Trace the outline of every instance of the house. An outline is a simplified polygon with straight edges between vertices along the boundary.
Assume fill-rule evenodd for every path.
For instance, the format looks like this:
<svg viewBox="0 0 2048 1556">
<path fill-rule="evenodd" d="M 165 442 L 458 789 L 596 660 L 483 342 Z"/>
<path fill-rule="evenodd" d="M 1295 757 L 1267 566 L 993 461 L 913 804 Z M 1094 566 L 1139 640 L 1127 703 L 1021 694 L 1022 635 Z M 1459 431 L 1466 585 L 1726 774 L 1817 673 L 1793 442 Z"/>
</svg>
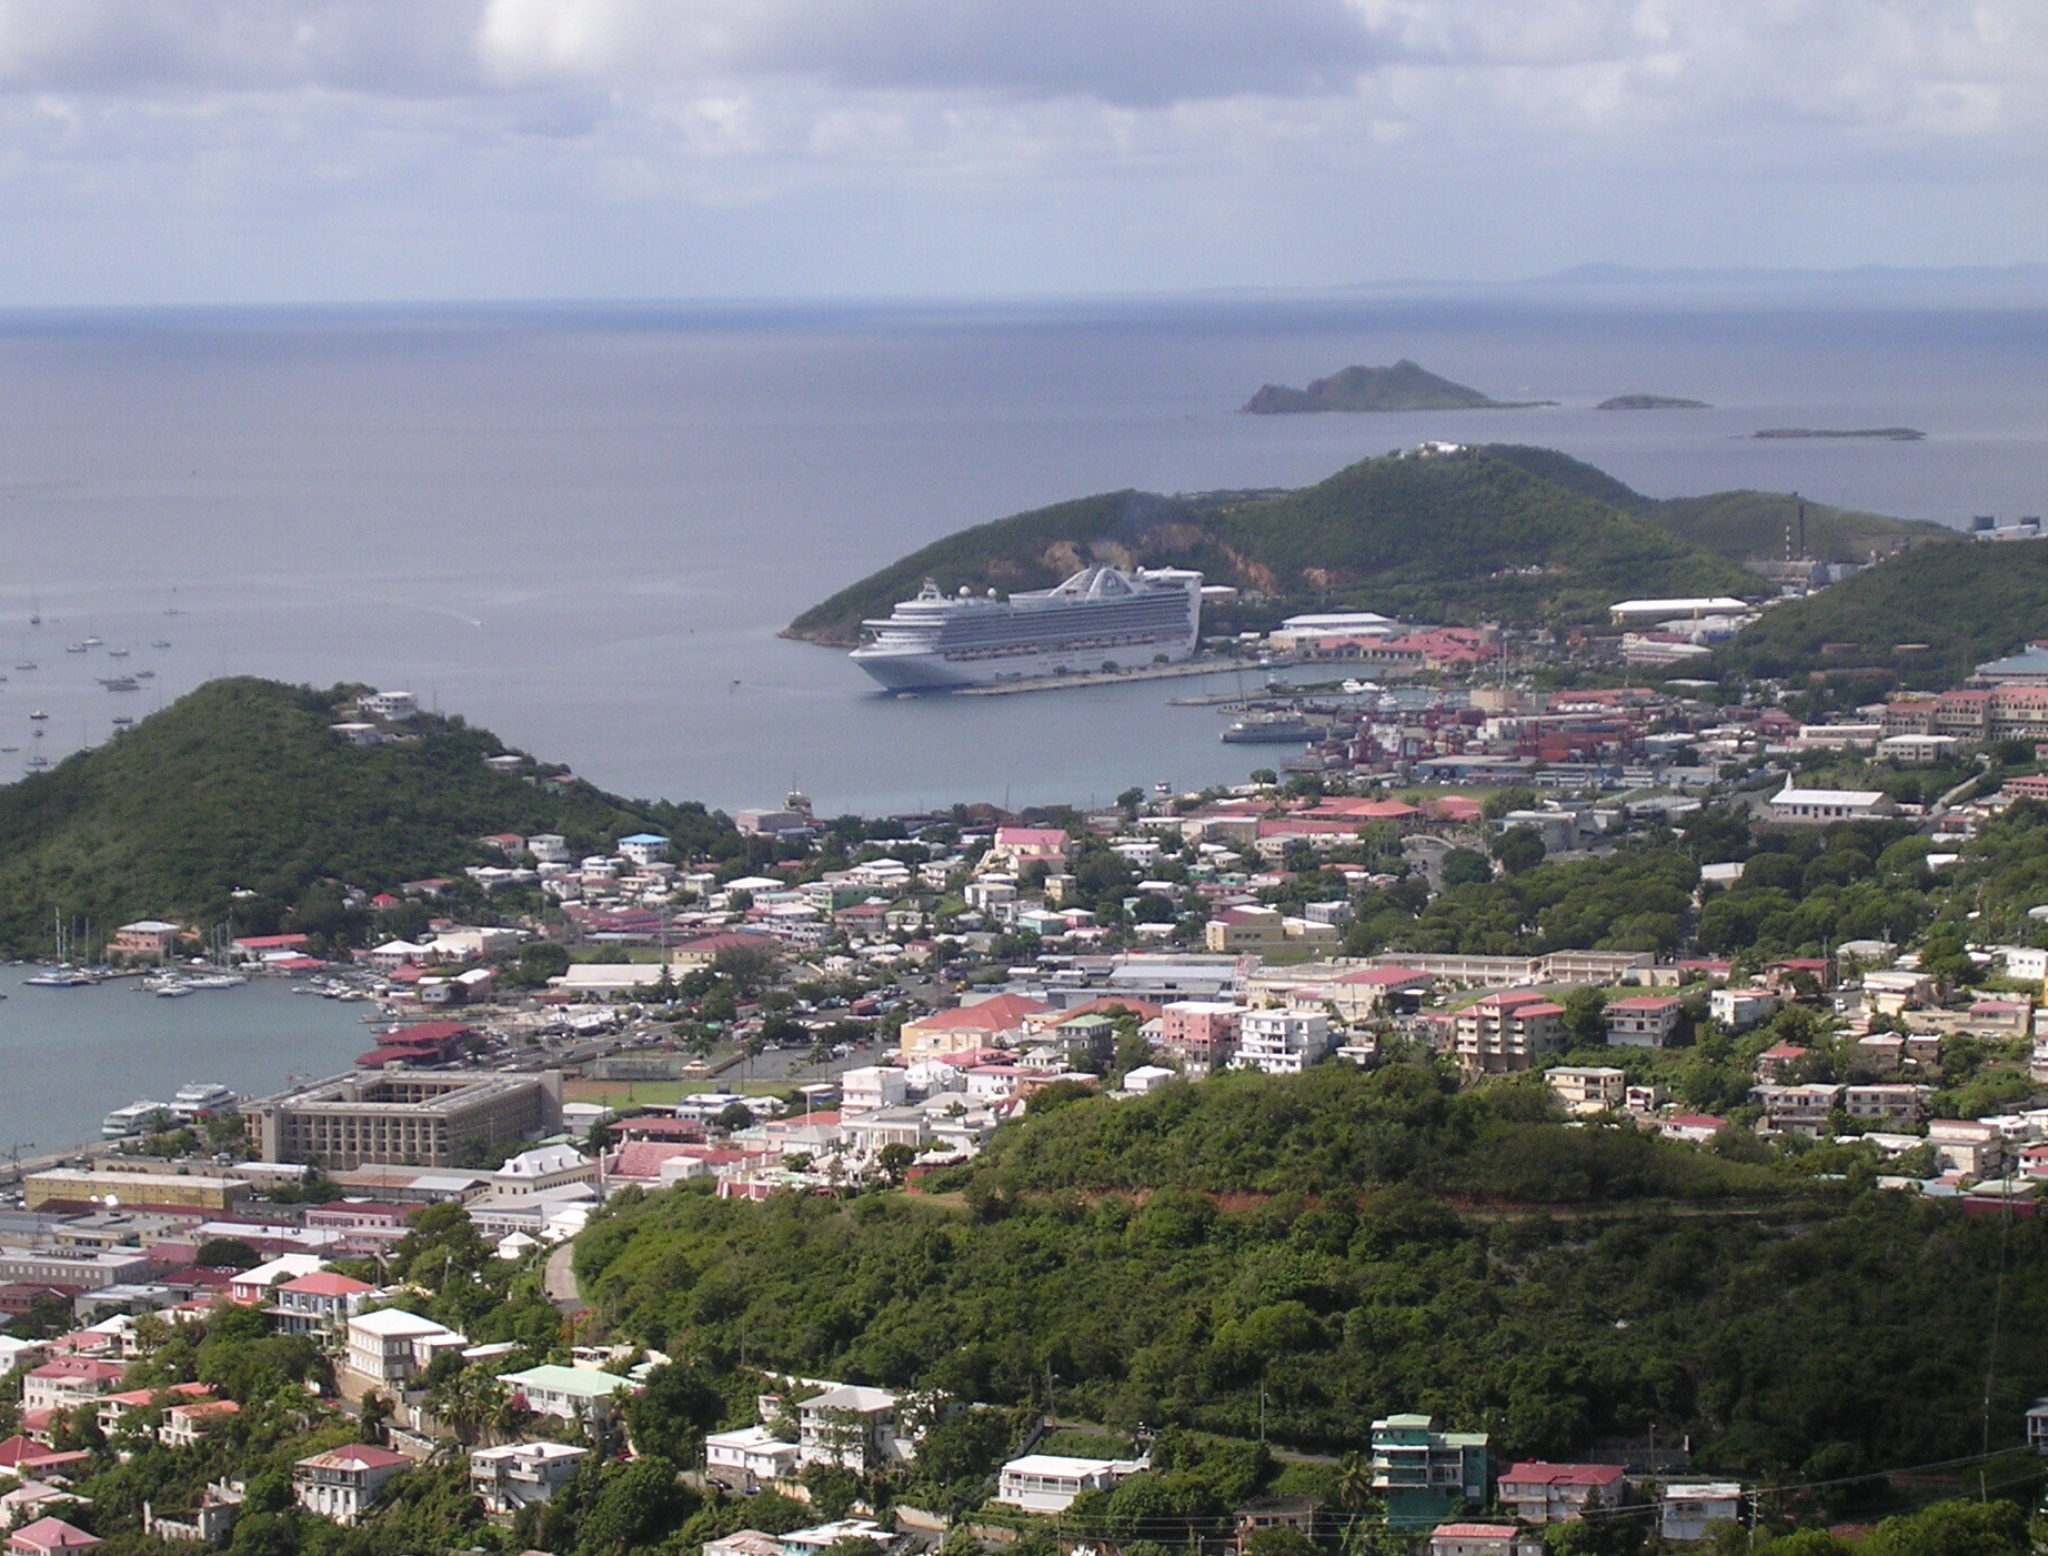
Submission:
<svg viewBox="0 0 2048 1556">
<path fill-rule="evenodd" d="M 1663 1539 L 1671 1541 L 1698 1541 L 1706 1538 L 1708 1524 L 1720 1521 L 1734 1521 L 1740 1518 L 1743 1489 L 1738 1483 L 1706 1483 L 1684 1482 L 1665 1486 L 1661 1502 L 1659 1532 Z"/>
<path fill-rule="evenodd" d="M 887 1553 L 898 1544 L 898 1536 L 887 1531 L 870 1519 L 844 1518 L 825 1524 L 791 1532 L 780 1536 L 782 1556 L 819 1556 L 842 1541 L 863 1540 L 874 1543 Z"/>
<path fill-rule="evenodd" d="M 1317 1517 L 1321 1504 L 1316 1497 L 1275 1495 L 1255 1498 L 1236 1509 L 1232 1516 L 1237 1550 L 1242 1556 L 1248 1541 L 1261 1530 L 1275 1528 L 1292 1528 L 1310 1540 L 1315 1537 Z"/>
<path fill-rule="evenodd" d="M 611 1413 L 614 1397 L 635 1387 L 623 1377 L 588 1368 L 545 1365 L 498 1376 L 518 1405 L 535 1413 L 574 1422 L 586 1419 L 601 1421 Z"/>
<path fill-rule="evenodd" d="M 847 1070 L 841 1076 L 841 1116 L 903 1105 L 908 1097 L 908 1077 L 903 1069 L 892 1066 L 864 1066 Z"/>
<path fill-rule="evenodd" d="M 353 1444 L 299 1460 L 293 1470 L 293 1494 L 299 1509 L 347 1526 L 354 1526 L 379 1498 L 386 1484 L 411 1464 L 403 1455 L 369 1445 Z"/>
<path fill-rule="evenodd" d="M 1540 1537 L 1523 1533 L 1515 1525 L 1461 1522 L 1442 1524 L 1432 1531 L 1428 1548 L 1429 1556 L 1542 1556 L 1546 1548 Z"/>
<path fill-rule="evenodd" d="M 25 1478 L 49 1473 L 69 1475 L 77 1465 L 89 1463 L 93 1455 L 81 1450 L 56 1450 L 22 1435 L 17 1435 L 0 1441 L 0 1473 Z"/>
<path fill-rule="evenodd" d="M 972 1005 L 964 1005 L 905 1022 L 900 1032 L 900 1050 L 906 1063 L 935 1058 L 943 1059 L 958 1052 L 1013 1045 L 1024 1037 L 1029 1019 L 1050 1013 L 1052 1006 L 1020 995 L 1001 995 Z"/>
<path fill-rule="evenodd" d="M 159 1389 L 126 1390 L 101 1396 L 96 1413 L 96 1423 L 103 1434 L 112 1435 L 128 1417 L 137 1413 L 175 1401 L 187 1401 L 195 1397 L 208 1397 L 212 1392 L 208 1385 L 201 1383 L 186 1383 Z"/>
<path fill-rule="evenodd" d="M 1865 1121 L 1914 1120 L 1924 1115 L 1932 1096 L 1932 1087 L 1909 1084 L 1853 1084 L 1844 1087 L 1842 1107 L 1850 1118 Z"/>
<path fill-rule="evenodd" d="M 1779 1001 L 1775 995 L 1766 990 L 1746 988 L 1738 989 L 1722 988 L 1711 990 L 1708 997 L 1710 1018 L 1731 1032 L 1740 1032 L 1752 1028 L 1776 1013 Z"/>
<path fill-rule="evenodd" d="M 1043 862 L 1049 866 L 1064 862 L 1074 843 L 1064 830 L 1056 828 L 1034 828 L 1005 826 L 998 829 L 982 864 L 985 869 L 1018 869 L 1028 863 Z"/>
<path fill-rule="evenodd" d="M 82 1498 L 66 1484 L 58 1484 L 31 1479 L 22 1482 L 0 1496 L 0 1528 L 11 1528 L 32 1523 L 41 1518 L 58 1516 L 67 1509 L 90 1505 L 90 1499 Z"/>
<path fill-rule="evenodd" d="M 158 1441 L 166 1448 L 187 1448 L 198 1445 L 209 1430 L 226 1426 L 240 1413 L 240 1405 L 233 1399 L 197 1399 L 192 1402 L 170 1406 L 157 1432 Z"/>
<path fill-rule="evenodd" d="M 727 1536 L 706 1542 L 702 1548 L 703 1556 L 782 1556 L 783 1543 L 780 1537 L 749 1529 L 744 1529 Z"/>
<path fill-rule="evenodd" d="M 330 1333 L 359 1312 L 376 1289 L 367 1283 L 330 1271 L 317 1271 L 280 1284 L 273 1290 L 274 1304 L 268 1309 L 275 1329 L 285 1334 Z"/>
<path fill-rule="evenodd" d="M 1415 1531 L 1430 1528 L 1468 1502 L 1484 1503 L 1489 1485 L 1488 1434 L 1438 1432 L 1430 1415 L 1401 1414 L 1375 1421 L 1371 1427 L 1372 1487 L 1384 1496 L 1389 1529 Z"/>
<path fill-rule="evenodd" d="M 897 1434 L 897 1395 L 887 1390 L 842 1384 L 797 1403 L 800 1465 L 835 1464 L 863 1475 L 882 1465 L 910 1460 L 914 1455 L 914 1442 Z"/>
<path fill-rule="evenodd" d="M 760 1484 L 792 1477 L 797 1470 L 799 1450 L 797 1443 L 781 1440 L 766 1426 L 758 1425 L 706 1435 L 704 1440 L 706 1473 L 736 1490 L 747 1492 Z"/>
<path fill-rule="evenodd" d="M 647 866 L 665 859 L 669 848 L 669 838 L 649 833 L 637 833 L 620 838 L 617 845 L 619 855 L 637 866 Z"/>
<path fill-rule="evenodd" d="M 31 1370 L 24 1379 L 21 1406 L 24 1413 L 42 1410 L 68 1410 L 116 1391 L 129 1369 L 126 1362 L 79 1355 L 58 1357 Z"/>
<path fill-rule="evenodd" d="M 56 1556 L 56 1553 L 86 1550 L 104 1543 L 99 1538 L 58 1518 L 45 1516 L 8 1535 L 5 1549 L 12 1556 Z"/>
<path fill-rule="evenodd" d="M 2032 1036 L 2033 1007 L 2029 1001 L 1980 1000 L 1972 1003 L 1968 1010 L 1970 1029 L 1988 1034 L 2015 1038 Z"/>
<path fill-rule="evenodd" d="M 432 1320 L 394 1307 L 353 1315 L 346 1320 L 344 1362 L 349 1371 L 389 1388 L 403 1388 L 441 1349 L 459 1349 L 468 1343 L 465 1337 Z"/>
<path fill-rule="evenodd" d="M 590 1456 L 589 1448 L 547 1441 L 533 1441 L 473 1450 L 470 1454 L 470 1485 L 490 1516 L 509 1517 L 524 1507 L 548 1503 Z"/>
<path fill-rule="evenodd" d="M 1660 1138 L 1694 1144 L 1706 1144 L 1722 1129 L 1727 1127 L 1727 1119 L 1710 1115 L 1677 1115 L 1661 1120 L 1658 1130 Z"/>
<path fill-rule="evenodd" d="M 1462 1070 L 1469 1076 L 1523 1072 L 1531 1068 L 1538 1057 L 1563 1047 L 1565 1009 L 1531 990 L 1491 994 L 1459 1010 L 1453 1019 L 1452 1046 Z"/>
<path fill-rule="evenodd" d="M 1237 1052 L 1230 1062 L 1235 1069 L 1256 1068 L 1270 1075 L 1297 1074 L 1329 1055 L 1332 1042 L 1329 1020 L 1323 1013 L 1284 1009 L 1247 1010 L 1239 1020 Z"/>
<path fill-rule="evenodd" d="M 1664 1048 L 1677 1032 L 1683 1017 L 1683 1001 L 1676 996 L 1635 996 L 1608 1003 L 1603 1013 L 1607 1045 L 1646 1048 Z"/>
<path fill-rule="evenodd" d="M 1589 1505 L 1611 1510 L 1629 1501 L 1629 1486 L 1622 1468 L 1613 1465 L 1548 1463 L 1540 1461 L 1524 1461 L 1511 1466 L 1499 1476 L 1497 1495 L 1498 1504 L 1522 1523 L 1539 1525 L 1580 1519 Z"/>
<path fill-rule="evenodd" d="M 1765 1113 L 1758 1132 L 1769 1134 L 1795 1134 L 1817 1139 L 1830 1132 L 1832 1116 L 1842 1107 L 1843 1087 L 1825 1082 L 1790 1086 L 1762 1085 L 1752 1088 L 1751 1094 L 1763 1107 Z"/>
<path fill-rule="evenodd" d="M 998 1491 L 993 1500 L 1031 1512 L 1056 1514 L 1066 1512 L 1078 1495 L 1091 1490 L 1110 1491 L 1122 1479 L 1144 1468 L 1144 1461 L 1107 1460 L 1047 1454 L 1029 1454 L 1005 1463 L 1000 1471 Z"/>
<path fill-rule="evenodd" d="M 1545 1072 L 1545 1079 L 1561 1107 L 1575 1116 L 1588 1116 L 1622 1108 L 1625 1098 L 1626 1072 L 1619 1068 L 1599 1066 L 1556 1066 Z"/>
<path fill-rule="evenodd" d="M 234 1275 L 230 1280 L 227 1292 L 231 1300 L 239 1304 L 252 1306 L 264 1303 L 272 1297 L 274 1287 L 283 1282 L 317 1272 L 324 1266 L 324 1260 L 313 1254 L 284 1254 Z"/>
</svg>

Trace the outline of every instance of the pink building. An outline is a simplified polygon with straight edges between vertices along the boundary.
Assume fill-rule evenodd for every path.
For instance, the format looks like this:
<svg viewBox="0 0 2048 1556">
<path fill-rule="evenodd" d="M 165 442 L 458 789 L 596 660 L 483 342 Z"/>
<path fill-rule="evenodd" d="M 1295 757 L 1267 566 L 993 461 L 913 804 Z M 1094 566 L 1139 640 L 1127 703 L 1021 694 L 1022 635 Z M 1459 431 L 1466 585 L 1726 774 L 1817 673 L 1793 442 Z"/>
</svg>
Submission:
<svg viewBox="0 0 2048 1556">
<path fill-rule="evenodd" d="M 1236 1050 L 1243 1008 L 1233 1003 L 1217 1001 L 1181 1001 L 1166 1005 L 1161 1014 L 1161 1050 L 1192 1073 L 1204 1073 L 1225 1065 Z"/>
</svg>

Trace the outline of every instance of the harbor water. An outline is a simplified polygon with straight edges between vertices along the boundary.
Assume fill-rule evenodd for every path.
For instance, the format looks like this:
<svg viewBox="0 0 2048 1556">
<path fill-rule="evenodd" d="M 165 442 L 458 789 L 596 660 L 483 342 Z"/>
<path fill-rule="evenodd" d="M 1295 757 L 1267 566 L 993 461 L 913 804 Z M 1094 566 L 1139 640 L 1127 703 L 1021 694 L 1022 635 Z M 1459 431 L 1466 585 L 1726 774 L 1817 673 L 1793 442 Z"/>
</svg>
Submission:
<svg viewBox="0 0 2048 1556">
<path fill-rule="evenodd" d="M 181 1084 L 217 1082 L 249 1096 L 279 1089 L 293 1078 L 338 1074 L 373 1043 L 362 1015 L 369 1006 L 292 993 L 294 984 L 275 977 L 174 999 L 151 996 L 127 978 L 72 988 L 30 987 L 21 982 L 34 968 L 0 965 L 0 1091 L 0 1154 L 6 1159 L 45 1155 L 100 1141 L 102 1120 L 112 1109 L 143 1099 L 167 1102 Z"/>
</svg>

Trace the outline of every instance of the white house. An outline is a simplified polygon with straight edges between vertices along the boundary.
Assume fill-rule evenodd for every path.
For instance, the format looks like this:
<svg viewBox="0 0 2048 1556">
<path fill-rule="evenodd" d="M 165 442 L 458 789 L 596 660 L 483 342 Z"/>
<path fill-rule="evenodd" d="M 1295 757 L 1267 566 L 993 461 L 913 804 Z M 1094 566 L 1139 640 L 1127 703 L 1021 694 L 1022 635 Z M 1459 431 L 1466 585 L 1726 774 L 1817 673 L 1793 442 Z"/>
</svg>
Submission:
<svg viewBox="0 0 2048 1556">
<path fill-rule="evenodd" d="M 799 1448 L 796 1443 L 783 1441 L 762 1424 L 734 1430 L 709 1434 L 704 1439 L 706 1472 L 745 1491 L 760 1483 L 792 1477 L 798 1468 Z"/>
<path fill-rule="evenodd" d="M 908 1461 L 914 1457 L 914 1441 L 898 1435 L 896 1413 L 898 1396 L 887 1390 L 842 1384 L 798 1403 L 799 1464 L 835 1464 L 864 1474 L 881 1465 Z"/>
<path fill-rule="evenodd" d="M 1863 791 L 1795 788 L 1789 774 L 1785 786 L 1770 801 L 1770 819 L 1783 823 L 1803 825 L 1829 825 L 1840 821 L 1881 818 L 1897 815 L 1897 804 L 1881 791 Z"/>
<path fill-rule="evenodd" d="M 571 1145 L 537 1147 L 507 1159 L 499 1169 L 490 1175 L 494 1193 L 515 1196 L 529 1195 L 574 1184 L 589 1184 L 597 1182 L 599 1165 L 595 1159 L 584 1156 Z"/>
<path fill-rule="evenodd" d="M 1003 1465 L 995 1501 L 1038 1513 L 1064 1513 L 1078 1496 L 1089 1490 L 1111 1491 L 1120 1480 L 1145 1468 L 1146 1461 L 1105 1460 L 1046 1454 L 1028 1454 Z"/>
<path fill-rule="evenodd" d="M 847 1070 L 841 1076 L 841 1099 L 840 1110 L 842 1114 L 870 1112 L 903 1105 L 908 1095 L 908 1077 L 903 1069 L 890 1066 L 866 1066 Z"/>
<path fill-rule="evenodd" d="M 589 1448 L 547 1441 L 533 1441 L 473 1450 L 470 1455 L 470 1485 L 491 1515 L 510 1516 L 525 1506 L 548 1503 L 590 1455 Z"/>
<path fill-rule="evenodd" d="M 441 1349 L 458 1349 L 468 1344 L 466 1337 L 430 1319 L 393 1307 L 354 1315 L 347 1320 L 344 1359 L 348 1369 L 390 1388 L 403 1388 Z"/>
<path fill-rule="evenodd" d="M 1710 1522 L 1739 1520 L 1743 1488 L 1737 1483 L 1686 1483 L 1668 1484 L 1663 1492 L 1659 1531 L 1664 1539 L 1674 1541 L 1697 1541 L 1705 1538 Z"/>
</svg>

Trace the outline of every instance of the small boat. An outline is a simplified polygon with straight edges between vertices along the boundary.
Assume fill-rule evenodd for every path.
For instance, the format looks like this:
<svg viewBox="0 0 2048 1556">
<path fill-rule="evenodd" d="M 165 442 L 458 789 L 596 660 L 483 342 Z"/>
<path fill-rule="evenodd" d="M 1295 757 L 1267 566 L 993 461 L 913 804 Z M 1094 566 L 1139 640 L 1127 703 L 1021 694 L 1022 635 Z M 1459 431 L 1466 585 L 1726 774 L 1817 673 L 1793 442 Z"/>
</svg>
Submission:
<svg viewBox="0 0 2048 1556">
<path fill-rule="evenodd" d="M 35 671 L 39 666 L 33 661 L 25 661 L 16 664 L 15 669 L 21 672 Z"/>
<path fill-rule="evenodd" d="M 109 649 L 109 657 L 114 658 L 125 658 L 129 657 L 131 651 L 127 647 Z"/>
<path fill-rule="evenodd" d="M 83 642 L 66 645 L 66 652 L 74 654 L 82 654 L 88 651 L 88 645 Z"/>
<path fill-rule="evenodd" d="M 50 716 L 45 710 L 37 709 L 30 714 L 31 721 L 42 721 L 47 720 Z"/>
<path fill-rule="evenodd" d="M 154 679 L 156 674 L 153 670 L 147 669 L 141 669 L 133 673 L 138 680 Z"/>
<path fill-rule="evenodd" d="M 151 647 L 157 649 L 167 649 L 172 646 L 169 640 L 158 639 L 152 641 Z"/>
<path fill-rule="evenodd" d="M 110 720 L 115 727 L 128 727 L 133 725 L 135 721 L 133 717 L 128 715 L 116 715 Z"/>
<path fill-rule="evenodd" d="M 97 636 L 89 636 L 83 641 L 86 648 L 102 646 L 103 640 Z"/>
<path fill-rule="evenodd" d="M 48 759 L 38 754 L 28 757 L 25 764 L 30 769 L 38 770 L 45 769 L 50 765 Z"/>
<path fill-rule="evenodd" d="M 89 985 L 93 981 L 88 975 L 74 967 L 66 966 L 47 967 L 23 980 L 25 986 L 55 988 L 69 988 Z"/>
<path fill-rule="evenodd" d="M 0 754 L 13 754 L 18 753 L 20 748 L 14 745 L 0 746 Z"/>
<path fill-rule="evenodd" d="M 135 677 L 125 675 L 100 679 L 100 684 L 109 692 L 130 692 L 140 690 L 139 683 Z"/>
</svg>

